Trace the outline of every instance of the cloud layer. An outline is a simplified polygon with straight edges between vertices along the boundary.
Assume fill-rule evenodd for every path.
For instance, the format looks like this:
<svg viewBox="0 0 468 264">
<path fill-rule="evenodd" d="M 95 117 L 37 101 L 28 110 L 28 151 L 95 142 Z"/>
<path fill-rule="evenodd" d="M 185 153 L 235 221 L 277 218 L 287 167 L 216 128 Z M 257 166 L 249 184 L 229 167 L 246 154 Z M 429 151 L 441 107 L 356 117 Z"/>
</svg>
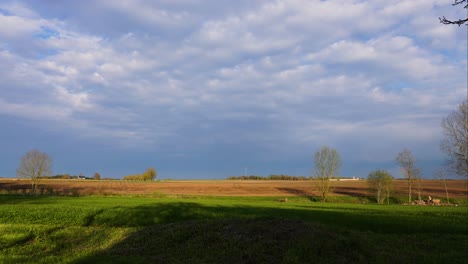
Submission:
<svg viewBox="0 0 468 264">
<path fill-rule="evenodd" d="M 323 144 L 339 149 L 345 163 L 342 175 L 362 174 L 379 166 L 394 167 L 393 158 L 405 147 L 410 148 L 417 158 L 433 167 L 444 158 L 437 148 L 441 136 L 440 119 L 455 108 L 467 95 L 466 29 L 439 24 L 437 17 L 463 17 L 463 10 L 443 1 L 241 1 L 185 1 L 94 1 L 64 2 L 8 1 L 0 3 L 0 100 L 0 121 L 10 126 L 1 136 L 11 146 L 18 141 L 14 159 L 32 147 L 48 148 L 57 156 L 60 170 L 91 170 L 84 161 L 77 166 L 72 157 L 66 158 L 67 149 L 56 144 L 79 149 L 89 145 L 88 155 L 96 144 L 101 145 L 101 165 L 90 166 L 116 177 L 122 168 L 112 166 L 112 160 L 140 160 L 126 166 L 129 171 L 140 170 L 138 166 L 158 166 L 171 177 L 202 177 L 209 174 L 219 177 L 241 173 L 246 166 L 256 168 L 252 173 L 265 174 L 272 173 L 309 174 L 312 168 L 311 155 Z M 5 165 L 0 174 L 14 174 L 14 164 Z M 31 130 L 13 136 L 15 130 Z M 44 133 L 39 139 L 31 133 Z M 90 164 L 100 163 L 94 157 Z"/>
</svg>

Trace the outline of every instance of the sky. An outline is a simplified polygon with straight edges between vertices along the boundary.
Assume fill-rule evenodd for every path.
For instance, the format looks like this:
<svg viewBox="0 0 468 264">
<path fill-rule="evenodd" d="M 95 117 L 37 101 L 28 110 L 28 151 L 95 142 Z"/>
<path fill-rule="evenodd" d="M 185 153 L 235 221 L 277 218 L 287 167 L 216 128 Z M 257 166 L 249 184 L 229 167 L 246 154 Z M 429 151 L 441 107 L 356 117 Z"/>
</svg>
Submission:
<svg viewBox="0 0 468 264">
<path fill-rule="evenodd" d="M 260 0 L 162 0 L 158 1 L 128 0 L 115 1 L 101 0 L 65 1 L 1 0 L 0 6 L 0 177 L 14 177 L 22 156 L 29 150 L 37 149 L 53 157 L 53 173 L 91 176 L 97 171 L 104 177 L 117 178 L 155 167 L 160 179 L 221 179 L 234 175 L 260 175 L 281 174 L 311 176 L 313 168 L 313 154 L 323 146 L 334 148 L 340 153 L 343 163 L 339 175 L 365 177 L 374 169 L 386 169 L 396 177 L 402 177 L 394 159 L 405 147 L 411 151 L 426 178 L 431 178 L 446 157 L 439 148 L 442 137 L 441 120 L 467 98 L 467 26 L 441 25 L 438 18 L 458 19 L 467 15 L 462 6 L 452 7 L 452 0 L 303 0 L 264 1 Z"/>
</svg>

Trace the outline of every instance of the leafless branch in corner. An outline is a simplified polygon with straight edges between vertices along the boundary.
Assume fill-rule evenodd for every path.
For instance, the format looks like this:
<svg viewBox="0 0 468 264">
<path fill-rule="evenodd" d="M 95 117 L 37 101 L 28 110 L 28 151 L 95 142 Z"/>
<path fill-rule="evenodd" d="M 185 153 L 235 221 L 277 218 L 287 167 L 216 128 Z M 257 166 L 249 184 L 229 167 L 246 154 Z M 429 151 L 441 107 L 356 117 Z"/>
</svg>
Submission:
<svg viewBox="0 0 468 264">
<path fill-rule="evenodd" d="M 466 23 L 468 27 L 468 18 L 456 20 L 449 20 L 445 18 L 445 16 L 444 15 L 441 19 L 439 16 L 440 23 L 445 24 L 455 24 L 459 26 L 460 26 Z M 451 5 L 455 6 L 461 4 L 466 3 L 464 6 L 465 9 L 468 9 L 468 0 L 455 0 L 455 2 Z"/>
</svg>

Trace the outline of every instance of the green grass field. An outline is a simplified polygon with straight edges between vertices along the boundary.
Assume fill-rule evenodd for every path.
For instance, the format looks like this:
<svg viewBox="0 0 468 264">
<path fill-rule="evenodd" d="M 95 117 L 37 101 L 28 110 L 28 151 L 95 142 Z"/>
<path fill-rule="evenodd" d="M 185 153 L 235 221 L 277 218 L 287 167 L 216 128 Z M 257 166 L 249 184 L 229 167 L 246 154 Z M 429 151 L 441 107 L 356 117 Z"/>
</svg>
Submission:
<svg viewBox="0 0 468 264">
<path fill-rule="evenodd" d="M 468 206 L 450 207 L 327 203 L 319 203 L 298 197 L 289 199 L 287 203 L 275 202 L 273 197 L 195 197 L 173 198 L 117 197 L 72 197 L 0 195 L 0 263 L 427 263 L 467 263 L 468 259 Z"/>
</svg>

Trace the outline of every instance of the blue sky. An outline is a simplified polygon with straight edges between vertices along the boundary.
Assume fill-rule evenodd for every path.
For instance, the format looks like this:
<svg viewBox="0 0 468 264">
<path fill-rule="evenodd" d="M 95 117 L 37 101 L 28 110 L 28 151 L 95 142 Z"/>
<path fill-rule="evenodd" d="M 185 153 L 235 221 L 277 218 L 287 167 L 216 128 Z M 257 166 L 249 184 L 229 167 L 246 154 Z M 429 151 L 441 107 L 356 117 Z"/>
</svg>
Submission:
<svg viewBox="0 0 468 264">
<path fill-rule="evenodd" d="M 344 160 L 340 175 L 365 177 L 372 169 L 386 169 L 400 177 L 394 161 L 398 152 L 406 148 L 411 150 L 426 177 L 431 177 L 434 170 L 441 165 L 445 157 L 438 147 L 443 134 L 439 122 L 467 97 L 467 27 L 441 25 L 437 17 L 458 18 L 466 16 L 466 10 L 452 6 L 449 0 L 409 0 L 251 1 L 193 1 L 189 0 L 171 1 L 7 1 L 0 1 L 0 176 L 14 176 L 21 157 L 30 149 L 38 149 L 49 154 L 54 160 L 53 172 L 90 175 L 99 171 L 103 177 L 119 178 L 127 174 L 141 172 L 151 165 L 158 170 L 158 177 L 179 179 L 202 178 L 211 179 L 244 174 L 267 175 L 271 174 L 310 175 L 313 169 L 312 156 L 323 144 L 337 149 Z"/>
</svg>

